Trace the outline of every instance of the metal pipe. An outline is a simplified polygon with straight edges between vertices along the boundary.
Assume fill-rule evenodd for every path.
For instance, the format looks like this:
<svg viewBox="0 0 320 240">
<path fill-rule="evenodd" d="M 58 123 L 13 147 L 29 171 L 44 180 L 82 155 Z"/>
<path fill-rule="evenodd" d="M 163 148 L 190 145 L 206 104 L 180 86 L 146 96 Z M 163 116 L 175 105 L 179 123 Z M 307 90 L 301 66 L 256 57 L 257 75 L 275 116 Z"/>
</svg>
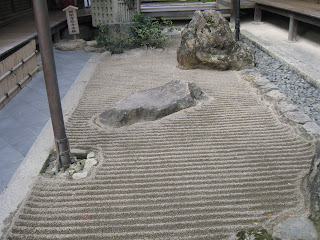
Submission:
<svg viewBox="0 0 320 240">
<path fill-rule="evenodd" d="M 0 83 L 3 80 L 13 72 L 21 66 L 26 62 L 32 58 L 37 52 L 38 51 L 34 51 L 31 55 L 27 57 L 20 62 L 9 71 L 8 71 L 0 77 Z"/>
<path fill-rule="evenodd" d="M 59 156 L 59 161 L 62 166 L 68 166 L 71 162 L 70 151 L 68 141 L 65 130 L 64 121 L 62 112 L 61 103 L 57 79 L 57 77 L 53 51 L 51 35 L 49 24 L 48 10 L 47 5 L 47 1 L 43 0 L 33 0 L 33 4 L 35 19 L 38 35 L 39 44 L 42 61 L 47 93 L 49 105 L 50 112 L 53 128 L 53 130 L 57 148 L 57 152 Z"/>
<path fill-rule="evenodd" d="M 236 12 L 235 27 L 235 35 L 236 41 L 239 41 L 240 37 L 240 0 L 237 0 L 236 5 Z"/>
<path fill-rule="evenodd" d="M 36 68 L 23 79 L 11 89 L 8 92 L 8 93 L 0 98 L 0 104 L 2 104 L 6 99 L 10 97 L 14 91 L 15 91 L 21 86 L 30 78 L 31 78 L 33 74 L 37 72 L 39 70 L 39 66 L 36 67 Z"/>
</svg>

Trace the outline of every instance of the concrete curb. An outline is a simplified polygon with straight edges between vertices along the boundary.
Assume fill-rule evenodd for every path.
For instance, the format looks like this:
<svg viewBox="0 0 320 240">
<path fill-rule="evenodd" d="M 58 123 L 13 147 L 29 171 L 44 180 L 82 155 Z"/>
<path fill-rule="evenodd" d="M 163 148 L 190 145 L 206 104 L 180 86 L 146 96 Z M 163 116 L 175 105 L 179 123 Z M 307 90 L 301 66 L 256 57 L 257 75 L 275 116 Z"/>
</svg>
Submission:
<svg viewBox="0 0 320 240">
<path fill-rule="evenodd" d="M 22 162 L 6 188 L 0 196 L 0 220 L 0 237 L 5 232 L 5 228 L 8 227 L 10 221 L 18 207 L 22 202 L 31 188 L 34 181 L 37 178 L 45 160 L 46 160 L 54 146 L 53 143 L 53 134 L 51 120 L 50 118 L 46 125 Z M 84 67 L 66 95 L 62 101 L 65 122 L 66 122 L 77 105 L 87 83 L 95 69 L 102 54 L 93 54 L 86 65 Z"/>
<path fill-rule="evenodd" d="M 309 83 L 315 87 L 319 89 L 320 89 L 320 79 L 319 81 L 320 72 L 311 67 L 283 51 L 277 47 L 260 38 L 255 36 L 249 32 L 245 30 L 241 30 L 241 37 L 251 42 L 255 45 L 260 49 L 267 53 L 274 58 L 278 60 L 292 71 L 298 75 L 303 78 Z"/>
</svg>

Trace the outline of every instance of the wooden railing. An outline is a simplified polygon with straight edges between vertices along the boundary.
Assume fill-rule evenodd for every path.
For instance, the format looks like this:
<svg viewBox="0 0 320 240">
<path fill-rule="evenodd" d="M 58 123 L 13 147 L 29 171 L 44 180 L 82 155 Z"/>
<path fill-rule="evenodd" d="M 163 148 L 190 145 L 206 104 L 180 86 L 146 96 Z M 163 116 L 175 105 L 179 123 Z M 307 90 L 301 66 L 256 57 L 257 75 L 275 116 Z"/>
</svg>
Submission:
<svg viewBox="0 0 320 240">
<path fill-rule="evenodd" d="M 32 78 L 36 74 L 40 67 L 37 65 L 36 50 L 36 44 L 34 39 L 32 41 L 2 61 L 0 63 L 0 109 L 16 95 Z"/>
</svg>

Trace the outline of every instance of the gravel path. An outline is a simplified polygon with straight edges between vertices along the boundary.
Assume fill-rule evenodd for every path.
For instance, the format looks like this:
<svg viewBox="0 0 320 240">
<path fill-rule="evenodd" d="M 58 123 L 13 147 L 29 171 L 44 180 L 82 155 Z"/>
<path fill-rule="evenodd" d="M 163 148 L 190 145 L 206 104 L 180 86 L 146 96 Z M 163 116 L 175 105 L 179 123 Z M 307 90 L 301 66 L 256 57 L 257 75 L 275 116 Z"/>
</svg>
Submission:
<svg viewBox="0 0 320 240">
<path fill-rule="evenodd" d="M 254 50 L 257 62 L 256 69 L 258 71 L 265 77 L 270 81 L 279 87 L 280 91 L 285 94 L 288 98 L 300 108 L 300 110 L 312 118 L 320 125 L 320 90 L 314 87 L 307 82 L 289 69 L 280 62 L 270 56 L 266 53 L 262 51 L 250 42 L 246 41 L 246 45 L 247 44 Z"/>
<path fill-rule="evenodd" d="M 40 178 L 27 199 L 20 209 L 9 232 L 10 239 L 84 239 L 216 239 L 225 239 L 238 229 L 262 225 L 269 226 L 272 220 L 305 210 L 301 185 L 302 177 L 308 172 L 313 151 L 310 143 L 297 136 L 290 127 L 281 123 L 277 118 L 259 98 L 249 83 L 241 79 L 237 72 L 230 71 L 222 72 L 198 69 L 190 70 L 181 70 L 177 68 L 176 49 L 163 50 L 134 50 L 124 54 L 104 57 L 89 82 L 79 103 L 67 124 L 67 131 L 72 147 L 93 149 L 98 155 L 99 164 L 89 178 L 82 180 L 64 180 Z M 159 86 L 170 81 L 179 79 L 194 82 L 213 98 L 195 107 L 174 114 L 157 121 L 137 124 L 117 129 L 100 129 L 91 122 L 93 117 L 134 91 Z"/>
</svg>

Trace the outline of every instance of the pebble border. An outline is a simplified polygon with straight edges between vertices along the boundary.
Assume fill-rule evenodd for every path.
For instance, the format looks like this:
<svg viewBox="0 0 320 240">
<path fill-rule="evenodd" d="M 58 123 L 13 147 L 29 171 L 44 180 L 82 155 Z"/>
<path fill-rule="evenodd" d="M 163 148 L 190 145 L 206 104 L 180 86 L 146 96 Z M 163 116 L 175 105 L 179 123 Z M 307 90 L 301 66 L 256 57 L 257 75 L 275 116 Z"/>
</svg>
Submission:
<svg viewBox="0 0 320 240">
<path fill-rule="evenodd" d="M 279 88 L 279 91 L 285 94 L 287 98 L 297 105 L 301 111 L 308 115 L 310 118 L 314 119 L 317 124 L 320 125 L 320 88 L 316 81 L 307 74 L 298 69 L 299 64 L 295 63 L 292 59 L 287 62 L 284 58 L 290 56 L 284 56 L 272 52 L 265 47 L 254 39 L 251 39 L 250 34 L 244 33 L 242 36 L 242 41 L 246 43 L 255 53 L 256 63 L 255 69 Z"/>
<path fill-rule="evenodd" d="M 320 126 L 312 119 L 307 115 L 301 111 L 299 107 L 295 104 L 284 94 L 280 91 L 279 87 L 274 84 L 267 79 L 258 72 L 254 70 L 244 70 L 240 72 L 243 79 L 250 82 L 253 87 L 257 88 L 258 93 L 261 94 L 262 98 L 271 104 L 271 108 L 275 111 L 282 121 L 293 126 L 296 132 L 297 133 L 305 138 L 312 141 L 316 144 L 320 144 Z"/>
</svg>

